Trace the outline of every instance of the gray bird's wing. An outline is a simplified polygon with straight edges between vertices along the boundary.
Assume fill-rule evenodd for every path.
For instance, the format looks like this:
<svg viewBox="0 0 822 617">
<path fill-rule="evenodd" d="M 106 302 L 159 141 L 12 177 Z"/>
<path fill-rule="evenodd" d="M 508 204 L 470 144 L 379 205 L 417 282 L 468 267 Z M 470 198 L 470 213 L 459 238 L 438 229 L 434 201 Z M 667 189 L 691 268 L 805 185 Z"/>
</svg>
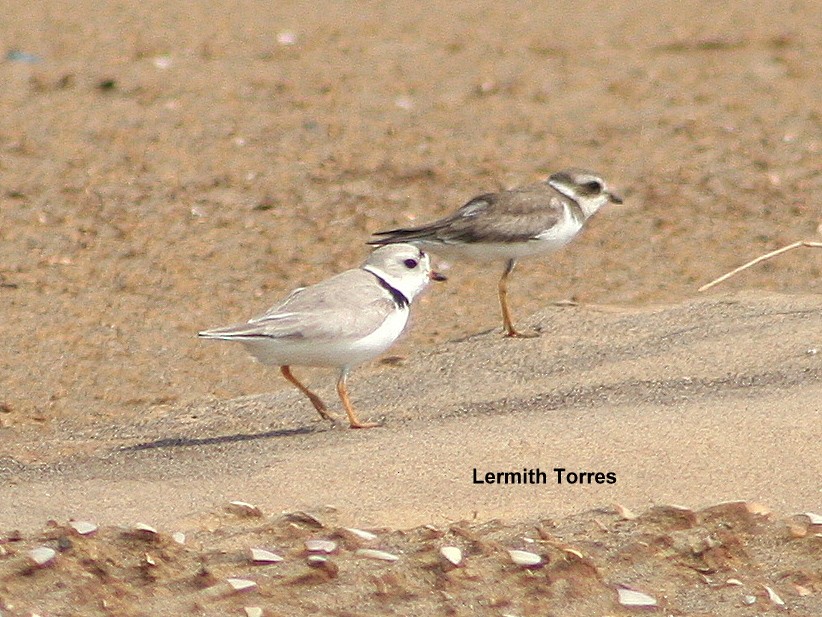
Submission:
<svg viewBox="0 0 822 617">
<path fill-rule="evenodd" d="M 386 244 L 396 242 L 430 241 L 448 243 L 478 243 L 527 242 L 553 226 L 559 221 L 563 213 L 563 206 L 565 198 L 544 182 L 525 187 L 477 196 L 458 209 L 454 214 L 424 226 L 379 232 L 370 244 Z"/>
</svg>

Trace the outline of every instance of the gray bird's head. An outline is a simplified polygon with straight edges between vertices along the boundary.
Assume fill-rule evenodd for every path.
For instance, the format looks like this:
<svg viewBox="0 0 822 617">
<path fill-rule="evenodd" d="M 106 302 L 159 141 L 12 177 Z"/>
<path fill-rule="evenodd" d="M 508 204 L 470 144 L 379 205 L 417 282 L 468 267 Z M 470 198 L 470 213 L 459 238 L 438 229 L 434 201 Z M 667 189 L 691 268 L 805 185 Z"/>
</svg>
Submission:
<svg viewBox="0 0 822 617">
<path fill-rule="evenodd" d="M 597 174 L 588 170 L 576 168 L 571 168 L 553 174 L 548 178 L 547 183 L 560 193 L 578 203 L 588 218 L 608 202 L 619 204 L 623 203 L 622 198 L 609 190 L 604 180 Z"/>
</svg>

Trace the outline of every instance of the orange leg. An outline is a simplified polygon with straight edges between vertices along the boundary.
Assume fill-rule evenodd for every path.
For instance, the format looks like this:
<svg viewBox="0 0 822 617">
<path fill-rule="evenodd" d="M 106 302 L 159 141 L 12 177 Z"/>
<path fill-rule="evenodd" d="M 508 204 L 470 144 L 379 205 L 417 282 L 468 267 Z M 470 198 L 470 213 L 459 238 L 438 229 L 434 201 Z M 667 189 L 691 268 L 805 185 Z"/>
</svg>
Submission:
<svg viewBox="0 0 822 617">
<path fill-rule="evenodd" d="M 516 330 L 513 324 L 510 311 L 507 300 L 507 285 L 508 279 L 515 267 L 516 261 L 512 259 L 507 262 L 506 267 L 500 280 L 498 287 L 499 299 L 502 311 L 505 333 L 505 337 L 528 338 L 537 337 L 536 333 L 525 334 Z"/>
<path fill-rule="evenodd" d="M 382 426 L 378 423 L 368 422 L 364 423 L 359 420 L 350 401 L 346 385 L 347 371 L 344 369 L 340 374 L 337 384 L 337 391 L 350 421 L 350 428 L 370 428 Z"/>
<path fill-rule="evenodd" d="M 308 397 L 311 402 L 322 418 L 333 422 L 336 419 L 334 415 L 328 412 L 325 404 L 319 397 L 305 386 L 298 380 L 292 374 L 289 366 L 285 365 L 280 367 L 281 372 L 284 377 L 304 394 Z"/>
</svg>

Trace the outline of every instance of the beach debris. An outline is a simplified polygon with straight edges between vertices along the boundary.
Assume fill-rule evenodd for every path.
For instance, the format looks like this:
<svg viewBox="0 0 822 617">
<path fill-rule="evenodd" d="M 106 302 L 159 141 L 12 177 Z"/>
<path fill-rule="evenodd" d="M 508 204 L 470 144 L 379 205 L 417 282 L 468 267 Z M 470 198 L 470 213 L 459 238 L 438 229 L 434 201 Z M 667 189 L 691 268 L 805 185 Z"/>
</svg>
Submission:
<svg viewBox="0 0 822 617">
<path fill-rule="evenodd" d="M 282 46 L 291 46 L 296 44 L 298 40 L 297 34 L 295 32 L 287 30 L 277 32 L 276 39 L 277 43 Z"/>
<path fill-rule="evenodd" d="M 797 248 L 803 247 L 814 248 L 822 248 L 822 242 L 798 241 L 791 244 L 762 255 L 723 275 L 699 288 L 697 292 L 702 292 L 724 281 L 738 273 L 755 265 L 761 262 Z"/>
<path fill-rule="evenodd" d="M 645 593 L 626 586 L 617 586 L 618 600 L 620 604 L 627 607 L 644 608 L 657 606 L 657 602 L 655 598 Z"/>
<path fill-rule="evenodd" d="M 460 566 L 463 556 L 461 549 L 454 546 L 445 546 L 440 548 L 440 555 L 449 563 L 456 567 Z"/>
<path fill-rule="evenodd" d="M 87 521 L 83 521 L 71 520 L 68 524 L 80 535 L 88 535 L 94 533 L 99 527 L 95 524 Z"/>
<path fill-rule="evenodd" d="M 336 563 L 324 556 L 318 555 L 310 555 L 307 559 L 307 565 L 311 568 L 323 571 L 328 578 L 336 578 L 338 574 L 339 568 Z"/>
<path fill-rule="evenodd" d="M 186 537 L 185 533 L 181 532 L 176 532 L 171 535 L 173 541 L 177 543 L 177 544 L 184 545 L 186 541 Z"/>
<path fill-rule="evenodd" d="M 152 62 L 155 67 L 161 70 L 165 70 L 169 69 L 172 65 L 173 61 L 171 57 L 167 55 L 163 55 L 152 58 Z"/>
<path fill-rule="evenodd" d="M 394 102 L 395 106 L 399 108 L 407 111 L 413 109 L 415 105 L 414 99 L 411 97 L 406 95 L 402 95 L 395 98 Z"/>
<path fill-rule="evenodd" d="M 633 520 L 639 516 L 628 508 L 622 505 L 617 503 L 615 507 L 618 516 L 624 520 Z"/>
<path fill-rule="evenodd" d="M 360 539 L 366 541 L 372 541 L 377 539 L 377 535 L 367 531 L 355 528 L 344 528 L 344 530 L 355 536 Z"/>
<path fill-rule="evenodd" d="M 236 578 L 227 578 L 226 581 L 233 591 L 238 593 L 250 590 L 257 587 L 257 582 L 248 579 Z"/>
<path fill-rule="evenodd" d="M 743 586 L 743 582 L 739 580 L 734 578 L 731 578 L 726 580 L 725 584 L 731 586 Z"/>
<path fill-rule="evenodd" d="M 721 519 L 726 523 L 732 523 L 740 524 L 744 526 L 752 526 L 762 522 L 765 517 L 770 514 L 771 510 L 759 503 L 746 501 L 730 501 L 718 503 L 700 510 L 702 522 L 707 522 L 711 520 Z"/>
<path fill-rule="evenodd" d="M 254 607 L 248 606 L 244 607 L 244 611 L 247 617 L 262 617 L 264 613 L 262 607 Z"/>
<path fill-rule="evenodd" d="M 137 523 L 133 529 L 133 533 L 138 536 L 146 538 L 154 538 L 158 535 L 158 531 L 153 527 L 147 524 L 143 523 Z"/>
<path fill-rule="evenodd" d="M 742 599 L 743 604 L 748 605 L 752 605 L 757 602 L 756 601 L 756 597 L 752 595 L 744 595 Z"/>
<path fill-rule="evenodd" d="M 515 564 L 524 567 L 534 567 L 542 564 L 543 560 L 541 556 L 532 552 L 520 550 L 509 550 L 508 552 L 511 559 Z"/>
<path fill-rule="evenodd" d="M 254 563 L 261 564 L 265 564 L 276 563 L 284 561 L 283 557 L 268 550 L 257 548 L 251 548 L 250 551 L 251 559 Z"/>
<path fill-rule="evenodd" d="M 9 61 L 30 64 L 40 63 L 43 60 L 38 56 L 34 54 L 15 49 L 7 51 L 5 58 Z"/>
<path fill-rule="evenodd" d="M 45 567 L 52 564 L 56 557 L 56 551 L 50 547 L 40 546 L 28 551 L 28 557 L 35 566 L 40 567 Z"/>
<path fill-rule="evenodd" d="M 303 511 L 295 511 L 291 512 L 283 512 L 283 516 L 288 522 L 295 523 L 304 524 L 311 527 L 319 528 L 323 528 L 326 526 L 315 516 Z"/>
<path fill-rule="evenodd" d="M 767 594 L 769 600 L 774 604 L 780 607 L 785 607 L 785 603 L 783 599 L 770 587 L 766 585 L 762 585 Z"/>
<path fill-rule="evenodd" d="M 258 507 L 246 502 L 240 501 L 232 501 L 225 507 L 228 511 L 239 516 L 254 518 L 258 518 L 263 516 L 263 512 Z"/>
<path fill-rule="evenodd" d="M 324 539 L 311 539 L 305 541 L 305 548 L 310 552 L 325 553 L 329 554 L 333 552 L 337 549 L 337 543 L 333 541 Z"/>
<path fill-rule="evenodd" d="M 355 551 L 355 555 L 361 557 L 377 560 L 392 562 L 399 560 L 399 556 L 381 550 L 371 549 L 359 549 Z"/>
<path fill-rule="evenodd" d="M 156 561 L 149 553 L 145 553 L 144 555 L 144 559 L 147 565 L 152 566 L 156 566 Z"/>
</svg>

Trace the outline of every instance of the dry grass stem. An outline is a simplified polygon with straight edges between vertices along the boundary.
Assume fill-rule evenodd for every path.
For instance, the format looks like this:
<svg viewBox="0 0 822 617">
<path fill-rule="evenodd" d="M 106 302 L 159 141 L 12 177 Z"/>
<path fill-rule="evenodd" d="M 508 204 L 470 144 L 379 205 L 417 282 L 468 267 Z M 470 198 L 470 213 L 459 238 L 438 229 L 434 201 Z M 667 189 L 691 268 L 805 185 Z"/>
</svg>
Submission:
<svg viewBox="0 0 822 617">
<path fill-rule="evenodd" d="M 753 266 L 761 262 L 800 247 L 822 248 L 822 243 L 818 242 L 798 241 L 791 244 L 762 255 L 725 274 L 718 278 L 700 287 L 698 291 L 702 292 L 724 281 L 740 272 Z"/>
</svg>

